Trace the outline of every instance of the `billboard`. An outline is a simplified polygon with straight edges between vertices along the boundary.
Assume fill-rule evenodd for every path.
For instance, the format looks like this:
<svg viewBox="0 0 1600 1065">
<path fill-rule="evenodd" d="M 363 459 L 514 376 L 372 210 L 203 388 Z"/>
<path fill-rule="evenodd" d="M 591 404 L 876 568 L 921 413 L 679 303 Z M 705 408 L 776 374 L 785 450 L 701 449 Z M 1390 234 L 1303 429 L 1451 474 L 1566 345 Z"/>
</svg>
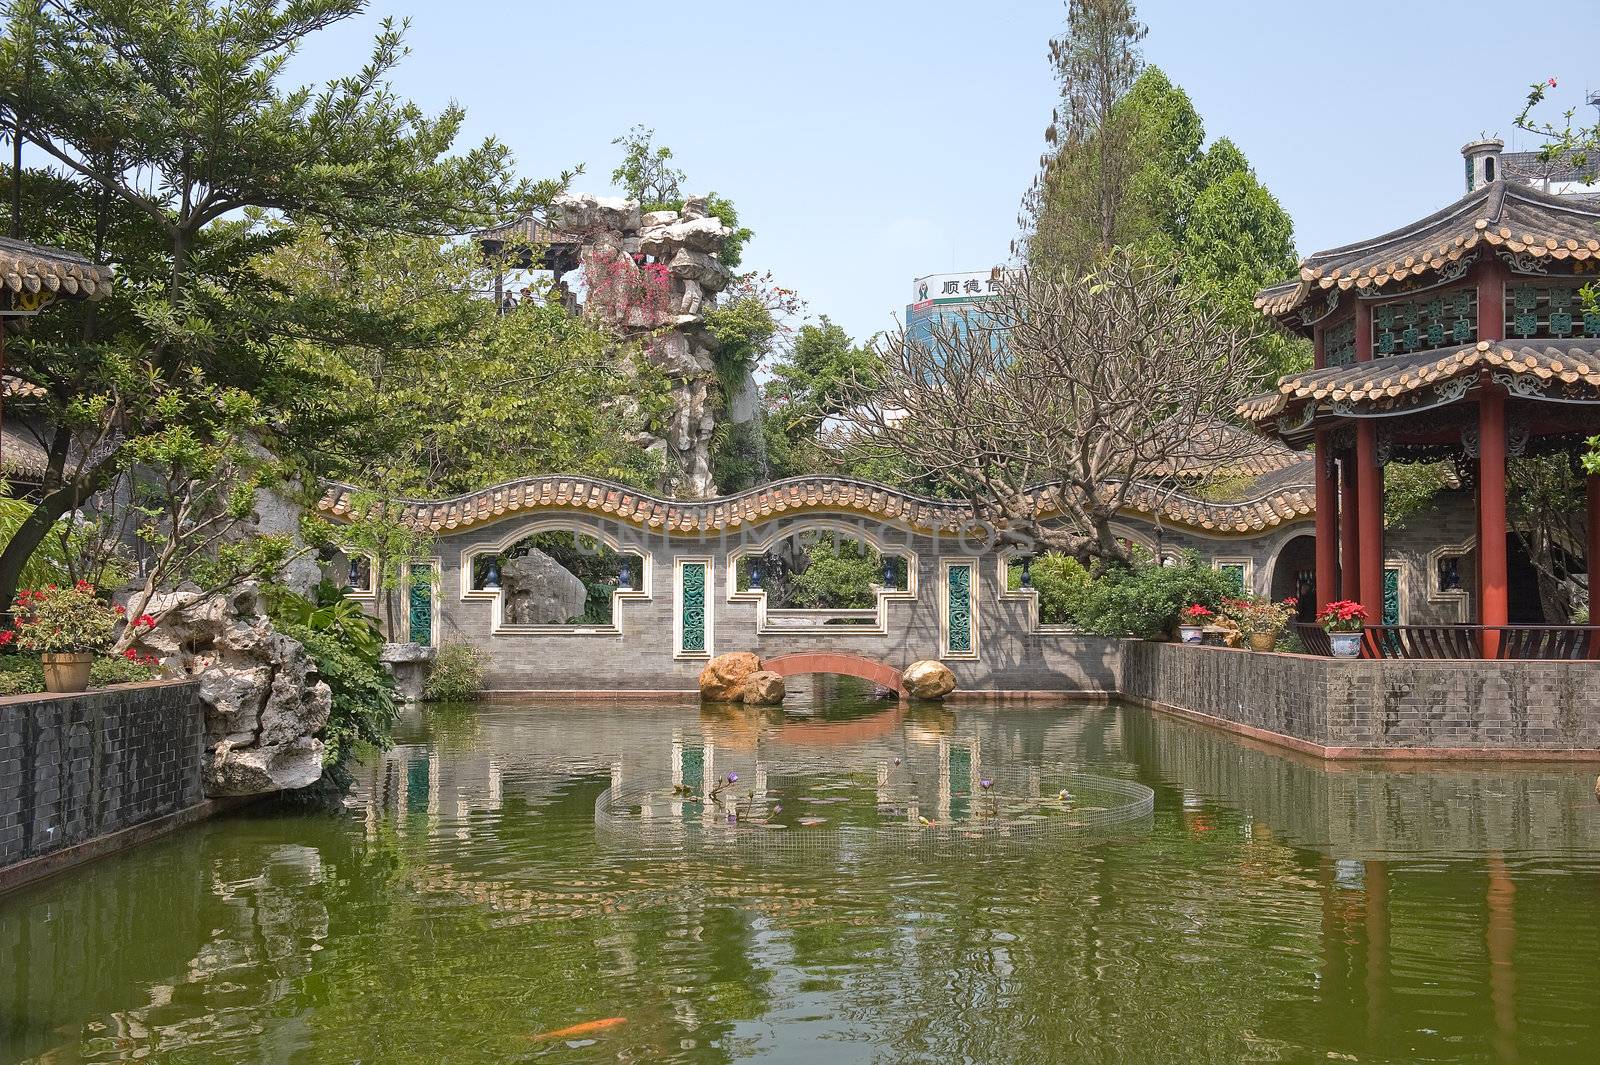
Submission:
<svg viewBox="0 0 1600 1065">
<path fill-rule="evenodd" d="M 1003 288 L 1005 280 L 1004 270 L 998 268 L 982 271 L 933 274 L 915 279 L 912 303 L 966 301 L 995 294 Z"/>
</svg>

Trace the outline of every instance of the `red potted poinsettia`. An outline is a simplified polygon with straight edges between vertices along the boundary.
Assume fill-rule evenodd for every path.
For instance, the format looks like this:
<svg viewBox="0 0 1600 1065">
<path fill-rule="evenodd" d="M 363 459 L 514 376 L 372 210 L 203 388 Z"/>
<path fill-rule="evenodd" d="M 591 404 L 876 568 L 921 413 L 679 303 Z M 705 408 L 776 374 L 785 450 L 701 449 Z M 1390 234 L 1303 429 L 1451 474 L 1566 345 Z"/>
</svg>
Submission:
<svg viewBox="0 0 1600 1065">
<path fill-rule="evenodd" d="M 1342 658 L 1355 658 L 1360 656 L 1363 629 L 1370 616 L 1367 610 L 1357 601 L 1341 600 L 1326 604 L 1317 617 L 1317 621 L 1329 634 L 1333 655 Z"/>
<path fill-rule="evenodd" d="M 48 586 L 42 589 L 24 589 L 17 594 L 13 609 L 14 622 L 4 642 L 22 651 L 39 654 L 47 691 L 60 693 L 85 691 L 88 686 L 91 666 L 97 654 L 112 645 L 121 619 L 117 611 L 101 602 L 88 582 L 80 581 L 71 587 Z"/>
<path fill-rule="evenodd" d="M 1212 610 L 1201 604 L 1190 604 L 1179 611 L 1180 621 L 1179 629 L 1181 642 L 1188 644 L 1198 644 L 1202 642 L 1205 627 L 1214 621 L 1216 615 Z"/>
</svg>

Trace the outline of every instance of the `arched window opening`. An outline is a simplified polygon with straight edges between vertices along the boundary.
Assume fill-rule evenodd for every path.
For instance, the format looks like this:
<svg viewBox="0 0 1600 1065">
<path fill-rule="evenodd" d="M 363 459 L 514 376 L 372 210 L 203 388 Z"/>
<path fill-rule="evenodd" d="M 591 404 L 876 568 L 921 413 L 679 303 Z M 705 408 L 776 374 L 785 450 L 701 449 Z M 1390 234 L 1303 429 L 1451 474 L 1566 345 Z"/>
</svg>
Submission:
<svg viewBox="0 0 1600 1065">
<path fill-rule="evenodd" d="M 472 586 L 477 591 L 500 592 L 502 599 L 502 625 L 534 625 L 611 626 L 616 624 L 615 594 L 639 589 L 644 576 L 644 560 L 640 552 L 616 550 L 593 536 L 567 530 L 549 530 L 530 534 L 499 553 L 474 555 Z"/>
<path fill-rule="evenodd" d="M 765 594 L 767 620 L 789 627 L 805 624 L 844 625 L 875 625 L 878 601 L 881 592 L 905 592 L 909 586 L 909 566 L 907 555 L 881 553 L 873 545 L 844 532 L 826 529 L 800 531 L 773 544 L 759 554 L 749 553 L 738 557 L 735 568 L 735 590 L 740 593 L 759 592 Z"/>
</svg>

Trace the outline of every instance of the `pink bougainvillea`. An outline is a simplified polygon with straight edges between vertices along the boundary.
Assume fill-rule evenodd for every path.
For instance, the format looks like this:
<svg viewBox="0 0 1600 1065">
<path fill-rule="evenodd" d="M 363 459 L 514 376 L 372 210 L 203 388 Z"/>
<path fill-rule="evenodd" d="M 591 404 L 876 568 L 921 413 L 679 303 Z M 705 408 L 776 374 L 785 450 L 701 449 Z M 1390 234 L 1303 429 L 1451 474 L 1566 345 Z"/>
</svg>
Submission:
<svg viewBox="0 0 1600 1065">
<path fill-rule="evenodd" d="M 665 322 L 670 310 L 671 276 L 665 264 L 644 261 L 643 255 L 632 256 L 610 247 L 597 246 L 584 250 L 581 263 L 587 295 L 586 309 L 614 325 L 636 328 L 653 328 Z"/>
</svg>

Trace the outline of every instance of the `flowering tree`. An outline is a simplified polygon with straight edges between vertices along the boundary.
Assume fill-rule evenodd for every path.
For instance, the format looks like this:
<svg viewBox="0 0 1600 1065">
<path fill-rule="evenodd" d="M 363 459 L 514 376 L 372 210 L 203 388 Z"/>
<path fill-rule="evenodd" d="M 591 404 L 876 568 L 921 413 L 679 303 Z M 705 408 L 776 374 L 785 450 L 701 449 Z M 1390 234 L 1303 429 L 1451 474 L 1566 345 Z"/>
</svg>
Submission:
<svg viewBox="0 0 1600 1065">
<path fill-rule="evenodd" d="M 584 283 L 588 294 L 585 308 L 616 328 L 654 329 L 664 323 L 670 313 L 671 276 L 665 264 L 644 261 L 612 247 L 596 245 L 585 249 L 580 260 Z"/>
</svg>

